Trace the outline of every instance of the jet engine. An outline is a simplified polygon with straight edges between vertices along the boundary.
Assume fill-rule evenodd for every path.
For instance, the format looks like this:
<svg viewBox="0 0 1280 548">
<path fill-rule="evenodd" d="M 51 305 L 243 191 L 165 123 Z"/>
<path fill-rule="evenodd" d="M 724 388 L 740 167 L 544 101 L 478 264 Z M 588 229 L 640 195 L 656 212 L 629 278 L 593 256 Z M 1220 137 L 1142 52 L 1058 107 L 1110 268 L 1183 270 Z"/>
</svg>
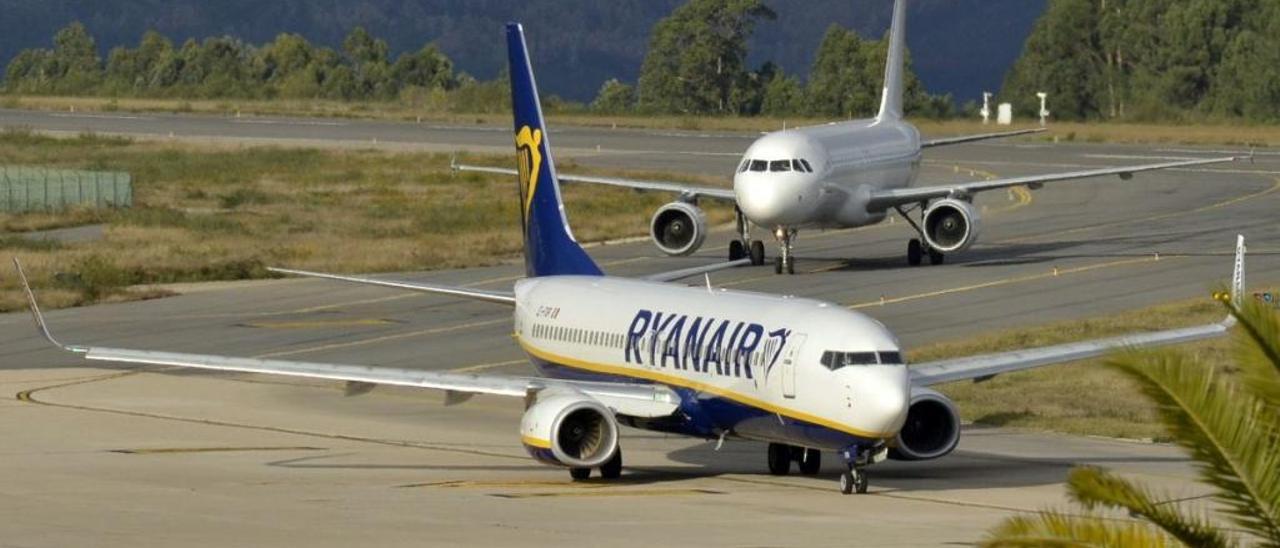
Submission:
<svg viewBox="0 0 1280 548">
<path fill-rule="evenodd" d="M 980 222 L 978 211 L 968 202 L 956 199 L 943 199 L 929 206 L 923 217 L 923 235 L 928 245 L 933 249 L 943 252 L 953 252 L 966 250 L 976 239 Z"/>
<path fill-rule="evenodd" d="M 619 427 L 612 412 L 601 403 L 582 394 L 563 393 L 541 398 L 526 410 L 521 421 L 522 442 L 531 455 L 537 460 L 546 464 L 560 465 L 578 468 L 589 468 L 602 465 L 610 459 L 618 449 Z"/>
<path fill-rule="evenodd" d="M 960 435 L 960 419 L 958 411 L 954 405 L 947 397 L 931 389 L 913 387 L 906 422 L 891 445 L 889 458 L 909 461 L 935 459 L 946 455 L 952 451 L 958 443 Z"/>
<path fill-rule="evenodd" d="M 688 255 L 698 250 L 706 238 L 707 230 L 707 222 L 705 212 L 693 204 L 677 201 L 666 205 L 657 210 L 652 219 L 650 234 L 656 246 L 664 253 L 674 256 Z"/>
</svg>

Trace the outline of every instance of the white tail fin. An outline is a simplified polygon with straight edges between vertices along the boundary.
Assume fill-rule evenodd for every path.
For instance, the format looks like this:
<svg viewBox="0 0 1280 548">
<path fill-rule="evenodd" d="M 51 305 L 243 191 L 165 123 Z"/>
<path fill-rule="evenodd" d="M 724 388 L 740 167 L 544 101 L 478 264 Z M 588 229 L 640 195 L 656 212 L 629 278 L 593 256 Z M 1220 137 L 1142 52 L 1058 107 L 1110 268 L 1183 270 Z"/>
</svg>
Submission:
<svg viewBox="0 0 1280 548">
<path fill-rule="evenodd" d="M 877 117 L 877 121 L 895 121 L 903 118 L 905 57 L 906 19 L 906 0 L 896 0 L 892 20 L 890 32 L 881 107 Z"/>
</svg>

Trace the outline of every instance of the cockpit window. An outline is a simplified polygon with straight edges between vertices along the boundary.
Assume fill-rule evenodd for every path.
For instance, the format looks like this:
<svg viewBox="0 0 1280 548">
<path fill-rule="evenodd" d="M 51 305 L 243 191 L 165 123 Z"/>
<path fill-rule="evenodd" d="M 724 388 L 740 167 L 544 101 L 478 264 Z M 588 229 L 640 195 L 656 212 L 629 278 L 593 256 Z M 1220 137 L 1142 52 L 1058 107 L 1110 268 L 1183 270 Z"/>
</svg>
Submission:
<svg viewBox="0 0 1280 548">
<path fill-rule="evenodd" d="M 788 172 L 792 170 L 792 168 L 790 160 L 776 160 L 771 162 L 769 170 L 772 172 Z"/>
<path fill-rule="evenodd" d="M 764 172 L 768 170 L 768 162 L 761 160 L 751 160 L 750 170 L 754 172 Z"/>
<path fill-rule="evenodd" d="M 880 352 L 879 355 L 881 364 L 906 364 L 900 352 Z"/>
<path fill-rule="evenodd" d="M 832 371 L 849 366 L 874 365 L 878 364 L 891 365 L 899 365 L 904 363 L 901 352 L 848 352 L 826 351 L 821 358 L 821 364 Z"/>
<path fill-rule="evenodd" d="M 814 170 L 806 159 L 801 159 L 800 158 L 799 163 L 803 164 L 804 167 L 807 172 L 811 172 L 811 174 Z"/>
<path fill-rule="evenodd" d="M 751 164 L 751 160 L 745 159 L 741 164 L 738 170 L 739 173 L 747 171 Z"/>
<path fill-rule="evenodd" d="M 866 365 L 874 365 L 878 363 L 876 352 L 840 352 L 828 351 L 823 354 L 821 361 L 822 365 L 833 371 L 847 366 Z"/>
</svg>

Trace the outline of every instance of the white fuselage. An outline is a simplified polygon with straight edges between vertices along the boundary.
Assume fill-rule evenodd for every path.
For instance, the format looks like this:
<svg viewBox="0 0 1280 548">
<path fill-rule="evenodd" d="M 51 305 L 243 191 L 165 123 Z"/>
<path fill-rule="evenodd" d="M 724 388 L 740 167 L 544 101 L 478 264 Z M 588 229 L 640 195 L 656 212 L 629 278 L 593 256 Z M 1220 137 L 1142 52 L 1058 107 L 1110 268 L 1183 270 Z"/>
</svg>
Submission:
<svg viewBox="0 0 1280 548">
<path fill-rule="evenodd" d="M 904 121 L 879 122 L 873 119 L 805 127 L 770 133 L 756 140 L 746 151 L 734 177 L 734 188 L 738 206 L 752 223 L 765 228 L 847 228 L 877 223 L 884 219 L 885 211 L 867 211 L 867 199 L 871 191 L 906 187 L 914 181 L 921 161 L 921 140 L 917 128 Z"/>
<path fill-rule="evenodd" d="M 710 436 L 727 435 L 835 449 L 850 444 L 849 439 L 886 440 L 895 436 L 905 420 L 910 389 L 898 342 L 882 324 L 866 316 L 832 304 L 812 300 L 603 277 L 556 276 L 523 280 L 516 285 L 515 337 L 543 373 L 556 377 L 619 382 L 657 382 L 679 391 L 687 424 L 662 428 L 692 435 Z"/>
</svg>

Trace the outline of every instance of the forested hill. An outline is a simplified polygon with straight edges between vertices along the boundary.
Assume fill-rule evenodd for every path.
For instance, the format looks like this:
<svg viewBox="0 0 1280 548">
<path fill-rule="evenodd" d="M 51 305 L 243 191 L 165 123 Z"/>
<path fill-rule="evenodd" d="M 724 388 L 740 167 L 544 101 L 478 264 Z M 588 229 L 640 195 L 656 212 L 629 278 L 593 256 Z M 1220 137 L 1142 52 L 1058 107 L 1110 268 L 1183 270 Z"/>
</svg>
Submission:
<svg viewBox="0 0 1280 548">
<path fill-rule="evenodd" d="M 0 67 L 24 48 L 49 47 L 53 33 L 75 19 L 84 23 L 96 39 L 103 56 L 115 45 L 136 46 L 144 30 L 155 29 L 180 44 L 185 39 L 229 35 L 254 43 L 266 43 L 282 32 L 296 32 L 319 44 L 336 48 L 352 27 L 361 26 L 388 42 L 393 53 L 416 50 L 432 40 L 463 70 L 483 79 L 493 77 L 505 63 L 500 31 L 502 22 L 515 19 L 525 23 L 543 91 L 578 100 L 590 100 L 607 78 L 634 82 L 646 51 L 652 25 L 675 9 L 683 0 L 277 0 L 0 0 L 5 25 L 0 37 Z M 963 101 L 999 87 L 1005 72 L 1019 53 L 1035 19 L 1043 12 L 1046 0 L 912 0 L 910 39 L 915 69 L 930 93 L 951 93 Z M 892 4 L 891 0 L 767 0 L 779 17 L 760 23 L 750 51 L 752 64 L 772 60 L 791 73 L 805 74 L 826 28 L 833 22 L 853 28 L 865 36 L 878 38 L 887 26 Z"/>
</svg>

